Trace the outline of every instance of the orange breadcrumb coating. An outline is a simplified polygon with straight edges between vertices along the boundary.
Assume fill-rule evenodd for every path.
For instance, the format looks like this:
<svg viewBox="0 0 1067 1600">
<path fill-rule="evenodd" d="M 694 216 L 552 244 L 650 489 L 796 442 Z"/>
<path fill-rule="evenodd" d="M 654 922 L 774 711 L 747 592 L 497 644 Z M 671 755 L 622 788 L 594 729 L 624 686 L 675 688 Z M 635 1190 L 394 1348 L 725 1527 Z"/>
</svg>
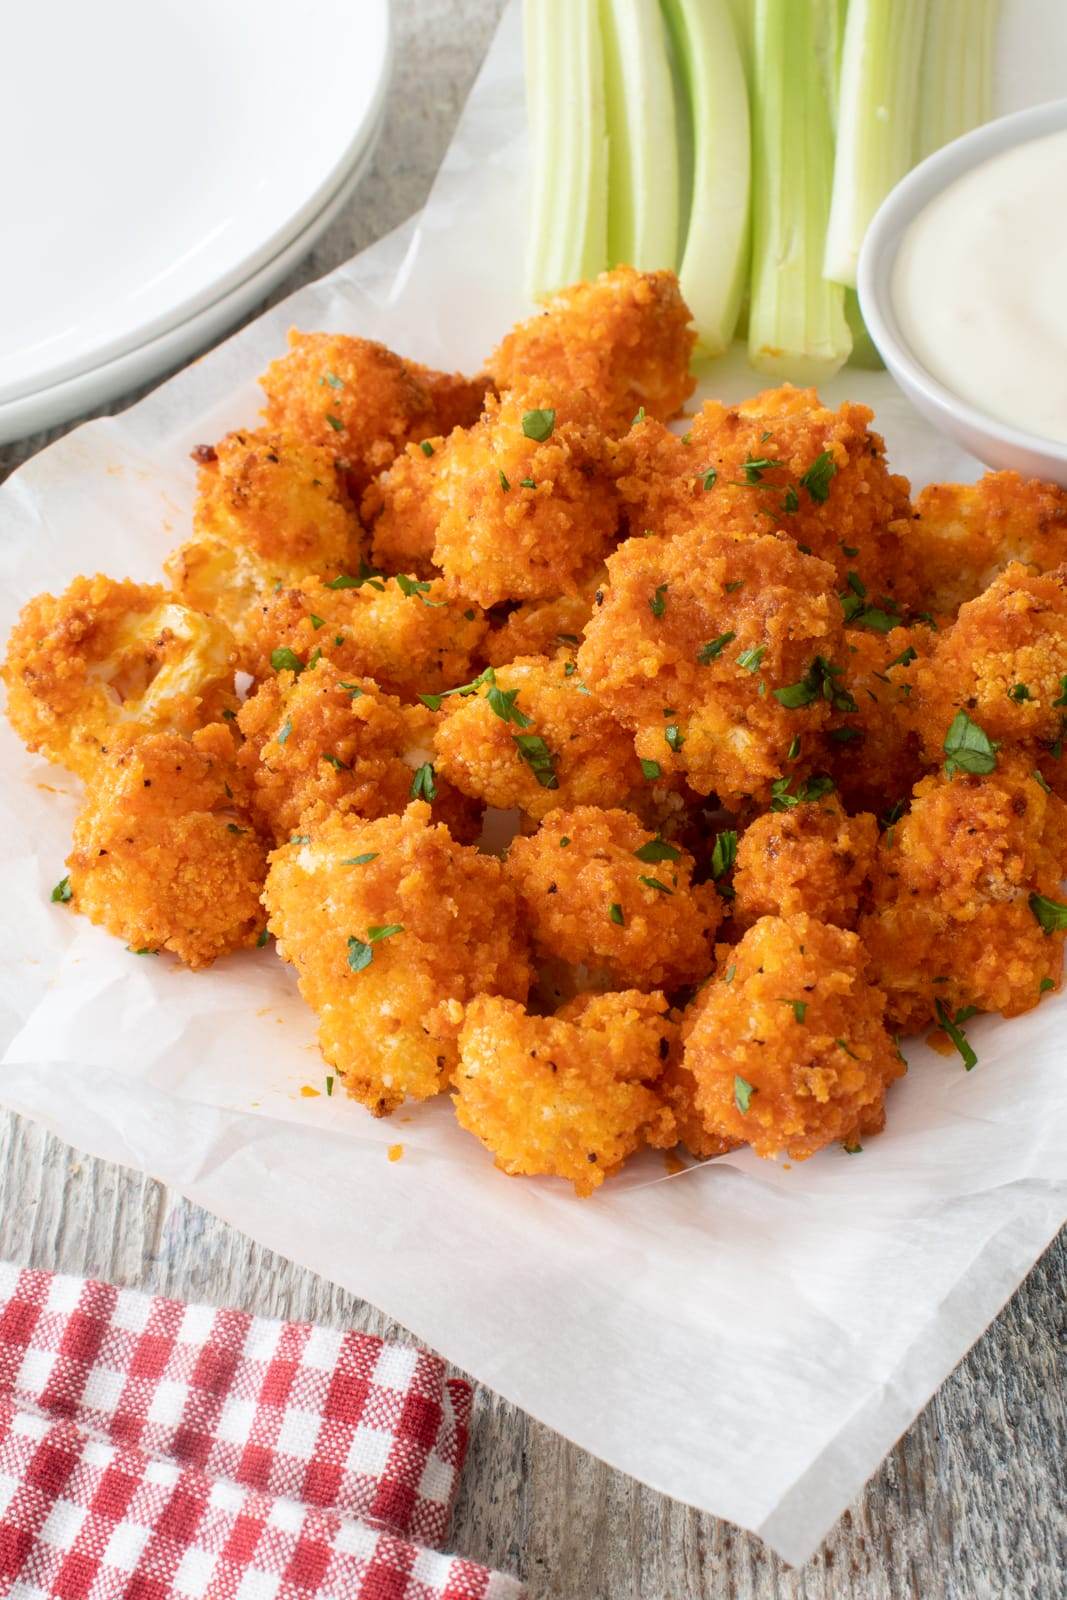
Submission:
<svg viewBox="0 0 1067 1600">
<path fill-rule="evenodd" d="M 249 644 L 241 664 L 258 680 L 272 674 L 272 653 L 288 649 L 306 664 L 320 651 L 320 658 L 333 662 L 346 677 L 372 676 L 386 690 L 406 697 L 439 692 L 470 679 L 473 660 L 487 631 L 487 622 L 477 605 L 450 597 L 439 579 L 426 588 L 409 577 L 387 579 L 372 575 L 356 585 L 338 588 L 315 578 L 265 598 L 246 620 Z"/>
<path fill-rule="evenodd" d="M 697 1084 L 692 1072 L 683 1063 L 680 1050 L 676 1047 L 657 1086 L 659 1093 L 673 1114 L 679 1142 L 698 1160 L 712 1159 L 741 1147 L 743 1140 L 724 1138 L 707 1130 L 696 1103 Z"/>
<path fill-rule="evenodd" d="M 1067 564 L 1041 576 L 1016 563 L 1010 564 L 980 597 L 963 605 L 953 626 L 939 634 L 928 656 L 914 664 L 914 714 L 925 758 L 932 765 L 944 761 L 944 740 L 957 712 L 962 710 L 994 742 L 1025 752 L 1032 765 L 1039 766 L 1058 789 L 1064 781 L 1062 760 L 1056 757 L 1067 711 Z"/>
<path fill-rule="evenodd" d="M 872 908 L 859 924 L 876 982 L 887 992 L 889 1018 L 900 1030 L 915 1030 L 934 1022 L 939 1000 L 952 1018 L 965 1005 L 1014 1017 L 1038 1004 L 1043 979 L 1058 983 L 1062 966 L 1064 934 L 1044 932 L 1028 901 L 1033 893 L 1059 901 L 1067 853 L 1067 806 L 1044 790 L 1023 761 L 1001 757 L 992 775 L 927 776 L 916 788 L 910 811 L 885 834 L 877 855 Z"/>
<path fill-rule="evenodd" d="M 728 964 L 693 1002 L 684 1030 L 684 1064 L 697 1080 L 697 1104 L 709 1135 L 748 1142 L 759 1156 L 770 1157 L 784 1151 L 794 1160 L 804 1159 L 835 1140 L 850 1141 L 882 1126 L 885 1089 L 906 1068 L 883 1022 L 885 996 L 866 979 L 866 953 L 857 935 L 801 913 L 786 917 L 763 917 L 728 954 Z"/>
<path fill-rule="evenodd" d="M 604 439 L 579 398 L 533 381 L 522 392 L 488 397 L 482 419 L 470 429 L 454 431 L 434 468 L 433 495 L 440 504 L 433 558 L 453 593 L 470 596 L 486 607 L 505 600 L 542 599 L 576 592 L 613 543 L 618 529 L 618 500 L 607 472 Z M 529 428 L 547 431 L 545 438 L 529 437 Z"/>
<path fill-rule="evenodd" d="M 696 384 L 688 370 L 696 335 L 673 272 L 643 273 L 621 266 L 549 297 L 542 312 L 517 326 L 502 340 L 487 366 L 500 391 L 524 388 L 532 378 L 545 378 L 565 391 L 580 391 L 596 405 L 607 431 L 623 431 L 641 407 L 651 416 L 665 420 L 679 412 Z"/>
<path fill-rule="evenodd" d="M 868 810 L 883 818 L 908 797 L 923 771 L 913 713 L 915 662 L 928 654 L 937 636 L 929 626 L 918 624 L 911 628 L 893 628 L 887 633 L 846 626 L 842 662 L 846 682 L 855 703 L 856 711 L 837 714 L 824 744 L 822 761 L 836 784 L 847 810 Z"/>
<path fill-rule="evenodd" d="M 476 422 L 483 408 L 486 393 L 492 389 L 492 380 L 485 372 L 470 378 L 460 373 L 441 372 L 409 360 L 404 364 L 424 387 L 430 398 L 434 425 L 434 434 L 445 437 L 456 427 L 467 427 Z"/>
<path fill-rule="evenodd" d="M 834 794 L 783 812 L 769 812 L 753 821 L 740 837 L 733 883 L 735 897 L 732 907 L 735 925 L 743 930 L 765 916 L 791 916 L 802 911 L 820 921 L 854 929 L 872 867 L 878 839 L 877 819 L 867 813 L 848 817 Z"/>
<path fill-rule="evenodd" d="M 238 635 L 243 615 L 259 595 L 313 573 L 329 576 L 357 568 L 360 557 L 360 529 L 355 513 L 339 481 L 330 452 L 278 433 L 263 430 L 231 432 L 215 446 L 201 451 L 197 502 L 194 512 L 194 537 L 170 555 L 164 567 L 177 595 L 189 606 L 221 618 Z"/>
<path fill-rule="evenodd" d="M 480 382 L 436 373 L 404 360 L 379 343 L 343 334 L 301 333 L 294 329 L 289 333 L 289 353 L 271 363 L 260 380 L 268 398 L 264 413 L 269 427 L 289 433 L 326 450 L 344 473 L 350 492 L 357 501 L 372 477 L 385 468 L 407 443 L 434 436 L 453 426 L 457 417 L 474 419 L 480 409 L 480 397 L 473 399 Z"/>
<path fill-rule="evenodd" d="M 498 860 L 455 842 L 443 825 L 431 825 L 429 806 L 415 802 L 400 815 L 369 821 L 335 813 L 304 822 L 307 842 L 287 844 L 273 853 L 264 897 L 280 955 L 295 966 L 302 995 L 319 1016 L 319 1044 L 326 1062 L 343 1077 L 347 1091 L 376 1115 L 389 1114 L 407 1098 L 424 1099 L 445 1088 L 458 1059 L 455 1037 L 465 1001 L 489 993 L 525 1001 L 531 976 L 515 895 Z"/>
<path fill-rule="evenodd" d="M 704 978 L 713 965 L 712 939 L 722 914 L 720 897 L 712 884 L 692 885 L 693 858 L 686 851 L 654 838 L 629 811 L 585 806 L 553 813 L 534 836 L 514 838 L 506 862 L 506 872 L 520 894 L 536 952 L 580 970 L 575 986 L 582 989 L 641 987 L 672 989 Z"/>
<path fill-rule="evenodd" d="M 25 606 L 11 634 L 2 674 L 8 692 L 7 715 L 27 747 L 87 778 L 120 730 L 190 732 L 234 706 L 235 641 L 223 623 L 179 604 L 164 588 L 100 576 L 76 578 L 60 597 L 40 593 Z"/>
<path fill-rule="evenodd" d="M 522 602 L 497 626 L 492 629 L 484 642 L 483 653 L 489 665 L 496 667 L 506 665 L 522 656 L 553 655 L 562 645 L 577 650 L 584 627 L 592 612 L 595 593 L 606 584 L 606 569 L 600 566 L 582 585 L 577 593 L 546 600 Z"/>
<path fill-rule="evenodd" d="M 237 721 L 246 741 L 237 758 L 251 785 L 256 814 L 264 830 L 280 844 L 298 831 L 302 814 L 316 802 L 336 807 L 341 801 L 361 816 L 375 817 L 403 810 L 410 799 L 414 773 L 432 758 L 432 715 L 423 705 L 409 706 L 382 692 L 371 678 L 349 679 L 326 660 L 298 676 L 287 670 L 263 681 L 243 707 Z"/>
<path fill-rule="evenodd" d="M 373 532 L 372 556 L 375 566 L 389 572 L 401 572 L 427 578 L 437 577 L 433 556 L 438 523 L 445 504 L 438 496 L 437 487 L 448 448 L 447 439 L 436 437 L 406 447 L 369 486 L 364 494 L 361 505 L 363 519 Z"/>
<path fill-rule="evenodd" d="M 580 680 L 572 657 L 562 652 L 556 657 L 524 657 L 492 672 L 473 695 L 445 699 L 435 734 L 436 769 L 460 790 L 502 811 L 517 808 L 538 821 L 553 810 L 580 805 L 621 805 L 645 784 L 631 738 Z"/>
<path fill-rule="evenodd" d="M 662 1072 L 672 1030 L 663 996 L 633 990 L 574 1001 L 554 1017 L 530 1016 L 517 1002 L 479 995 L 466 1008 L 460 1039 L 460 1062 L 454 1076 L 456 1119 L 494 1154 L 496 1166 L 510 1175 L 553 1176 L 570 1180 L 579 1196 L 590 1195 L 643 1144 L 667 1148 L 676 1142 L 674 1119 L 652 1086 Z"/>
<path fill-rule="evenodd" d="M 725 802 L 750 795 L 766 802 L 776 779 L 808 773 L 817 753 L 816 735 L 826 726 L 832 707 L 821 691 L 791 710 L 774 693 L 804 681 L 818 659 L 841 666 L 842 614 L 829 565 L 770 535 L 740 540 L 700 529 L 674 540 L 653 537 L 626 541 L 608 561 L 609 582 L 588 626 L 577 660 L 581 677 L 621 722 L 635 732 L 638 756 L 658 762 L 665 771 L 682 772 L 698 794 L 717 792 Z M 789 756 L 796 738 L 800 738 L 800 755 Z"/>
<path fill-rule="evenodd" d="M 960 605 L 982 593 L 1009 562 L 1017 561 L 1044 573 L 1067 560 L 1067 490 L 1038 480 L 1023 480 L 1015 471 L 989 472 L 975 484 L 942 483 L 929 485 L 917 496 L 906 542 L 917 575 L 922 604 L 931 611 L 954 614 Z"/>
<path fill-rule="evenodd" d="M 139 953 L 169 950 L 190 968 L 203 967 L 227 952 L 256 944 L 266 922 L 259 899 L 266 871 L 266 853 L 244 806 L 242 786 L 233 764 L 234 742 L 225 726 L 215 724 L 187 737 L 174 732 L 152 733 L 134 740 L 126 733 L 107 757 L 97 761 L 74 830 L 73 849 L 68 859 L 72 906 Z"/>
</svg>

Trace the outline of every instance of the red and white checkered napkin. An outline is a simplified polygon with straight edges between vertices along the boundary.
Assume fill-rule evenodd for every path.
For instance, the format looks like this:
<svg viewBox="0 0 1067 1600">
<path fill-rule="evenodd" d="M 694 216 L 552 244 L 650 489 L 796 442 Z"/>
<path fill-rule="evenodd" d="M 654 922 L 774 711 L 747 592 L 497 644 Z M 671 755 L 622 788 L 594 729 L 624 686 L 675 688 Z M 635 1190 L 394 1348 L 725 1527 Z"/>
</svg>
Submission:
<svg viewBox="0 0 1067 1600">
<path fill-rule="evenodd" d="M 360 1333 L 254 1318 L 245 1313 L 147 1296 L 98 1282 L 0 1265 L 0 1595 L 25 1600 L 331 1600 L 512 1600 L 523 1592 L 514 1580 L 441 1552 L 466 1448 L 471 1389 L 431 1354 Z"/>
</svg>

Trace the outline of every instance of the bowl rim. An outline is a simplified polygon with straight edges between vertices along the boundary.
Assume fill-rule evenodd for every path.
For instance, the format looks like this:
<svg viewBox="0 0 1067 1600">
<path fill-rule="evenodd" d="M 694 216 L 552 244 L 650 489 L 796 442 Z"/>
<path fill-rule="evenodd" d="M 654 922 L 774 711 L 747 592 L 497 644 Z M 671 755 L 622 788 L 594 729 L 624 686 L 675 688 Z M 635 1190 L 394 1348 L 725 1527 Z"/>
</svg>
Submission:
<svg viewBox="0 0 1067 1600">
<path fill-rule="evenodd" d="M 1045 102 L 988 122 L 935 151 L 907 174 L 885 198 L 868 227 L 860 252 L 857 273 L 857 290 L 861 312 L 873 341 L 897 380 L 918 390 L 932 406 L 979 435 L 992 436 L 1015 451 L 1026 452 L 1067 466 L 1067 444 L 1012 426 L 971 404 L 938 379 L 917 358 L 901 332 L 892 301 L 893 270 L 906 229 L 922 209 L 953 182 L 997 154 L 1046 135 L 1067 130 L 1067 97 Z"/>
</svg>

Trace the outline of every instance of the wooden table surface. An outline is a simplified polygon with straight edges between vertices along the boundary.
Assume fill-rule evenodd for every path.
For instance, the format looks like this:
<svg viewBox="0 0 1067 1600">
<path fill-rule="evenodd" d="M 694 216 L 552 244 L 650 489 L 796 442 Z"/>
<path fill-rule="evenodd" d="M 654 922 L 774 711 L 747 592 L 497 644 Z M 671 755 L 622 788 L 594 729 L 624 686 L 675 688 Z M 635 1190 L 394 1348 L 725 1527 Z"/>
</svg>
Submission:
<svg viewBox="0 0 1067 1600">
<path fill-rule="evenodd" d="M 453 1545 L 464 1553 L 525 1577 L 536 1600 L 898 1600 L 1060 1600 L 1067 1570 L 1063 1467 L 1067 1453 L 1059 1351 L 1063 1346 L 1065 1254 L 1061 1238 L 901 1441 L 815 1558 L 802 1570 L 792 1572 L 751 1536 L 657 1494 L 594 1459 L 489 1392 L 479 1391 L 467 1468 L 453 1530 Z M 243 1307 L 252 1312 L 346 1324 L 404 1338 L 406 1331 L 334 1286 L 264 1249 L 148 1178 L 78 1154 L 25 1120 L 0 1111 L 0 1259 L 102 1276 L 121 1284 Z M 409 215 L 423 202 L 504 0 L 394 0 L 397 35 L 396 79 L 377 160 L 349 207 L 274 299 L 329 270 Z M 0 477 L 52 437 L 0 448 Z"/>
</svg>

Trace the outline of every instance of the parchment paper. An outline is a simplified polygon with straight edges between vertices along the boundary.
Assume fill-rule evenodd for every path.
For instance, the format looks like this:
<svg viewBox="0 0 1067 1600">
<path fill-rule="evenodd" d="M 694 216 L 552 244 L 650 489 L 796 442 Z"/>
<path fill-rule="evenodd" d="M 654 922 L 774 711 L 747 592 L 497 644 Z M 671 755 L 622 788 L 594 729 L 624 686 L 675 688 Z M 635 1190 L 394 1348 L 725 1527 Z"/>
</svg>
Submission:
<svg viewBox="0 0 1067 1600">
<path fill-rule="evenodd" d="M 151 1172 L 261 1241 L 379 1305 L 457 1364 L 578 1443 L 658 1489 L 755 1530 L 791 1562 L 805 1560 L 887 1451 L 1024 1276 L 1064 1217 L 1067 1086 L 1062 1066 L 1067 999 L 1060 995 L 1013 1024 L 987 1018 L 968 1026 L 981 1061 L 973 1073 L 913 1042 L 908 1077 L 891 1092 L 888 1131 L 853 1158 L 834 1148 L 803 1164 L 764 1164 L 745 1153 L 667 1177 L 661 1156 L 647 1155 L 585 1203 L 557 1183 L 506 1180 L 437 1102 L 377 1123 L 353 1103 L 299 1092 L 326 1085 L 311 1026 L 288 971 L 266 950 L 191 976 L 163 958 L 136 957 L 47 898 L 62 871 L 77 798 L 72 780 L 24 753 L 5 726 L 0 731 L 0 868 L 6 895 L 0 937 L 4 1039 L 0 1099 L 93 1153 Z M 288 326 L 342 329 L 381 338 L 422 361 L 471 369 L 524 307 L 520 267 L 526 200 L 519 18 L 509 10 L 424 214 L 318 284 L 303 290 L 121 417 L 91 423 L 32 460 L 0 491 L 0 631 L 34 591 L 61 588 L 80 570 L 150 579 L 188 525 L 194 481 L 189 448 L 257 415 L 255 376 L 282 347 Z M 1007 7 L 1000 64 L 999 109 L 1053 97 L 1067 79 L 1067 16 L 1031 0 Z M 978 472 L 911 412 L 885 375 L 847 372 L 826 393 L 874 403 L 895 464 L 917 482 Z M 734 398 L 761 386 L 736 358 L 714 369 L 702 391 Z"/>
</svg>

